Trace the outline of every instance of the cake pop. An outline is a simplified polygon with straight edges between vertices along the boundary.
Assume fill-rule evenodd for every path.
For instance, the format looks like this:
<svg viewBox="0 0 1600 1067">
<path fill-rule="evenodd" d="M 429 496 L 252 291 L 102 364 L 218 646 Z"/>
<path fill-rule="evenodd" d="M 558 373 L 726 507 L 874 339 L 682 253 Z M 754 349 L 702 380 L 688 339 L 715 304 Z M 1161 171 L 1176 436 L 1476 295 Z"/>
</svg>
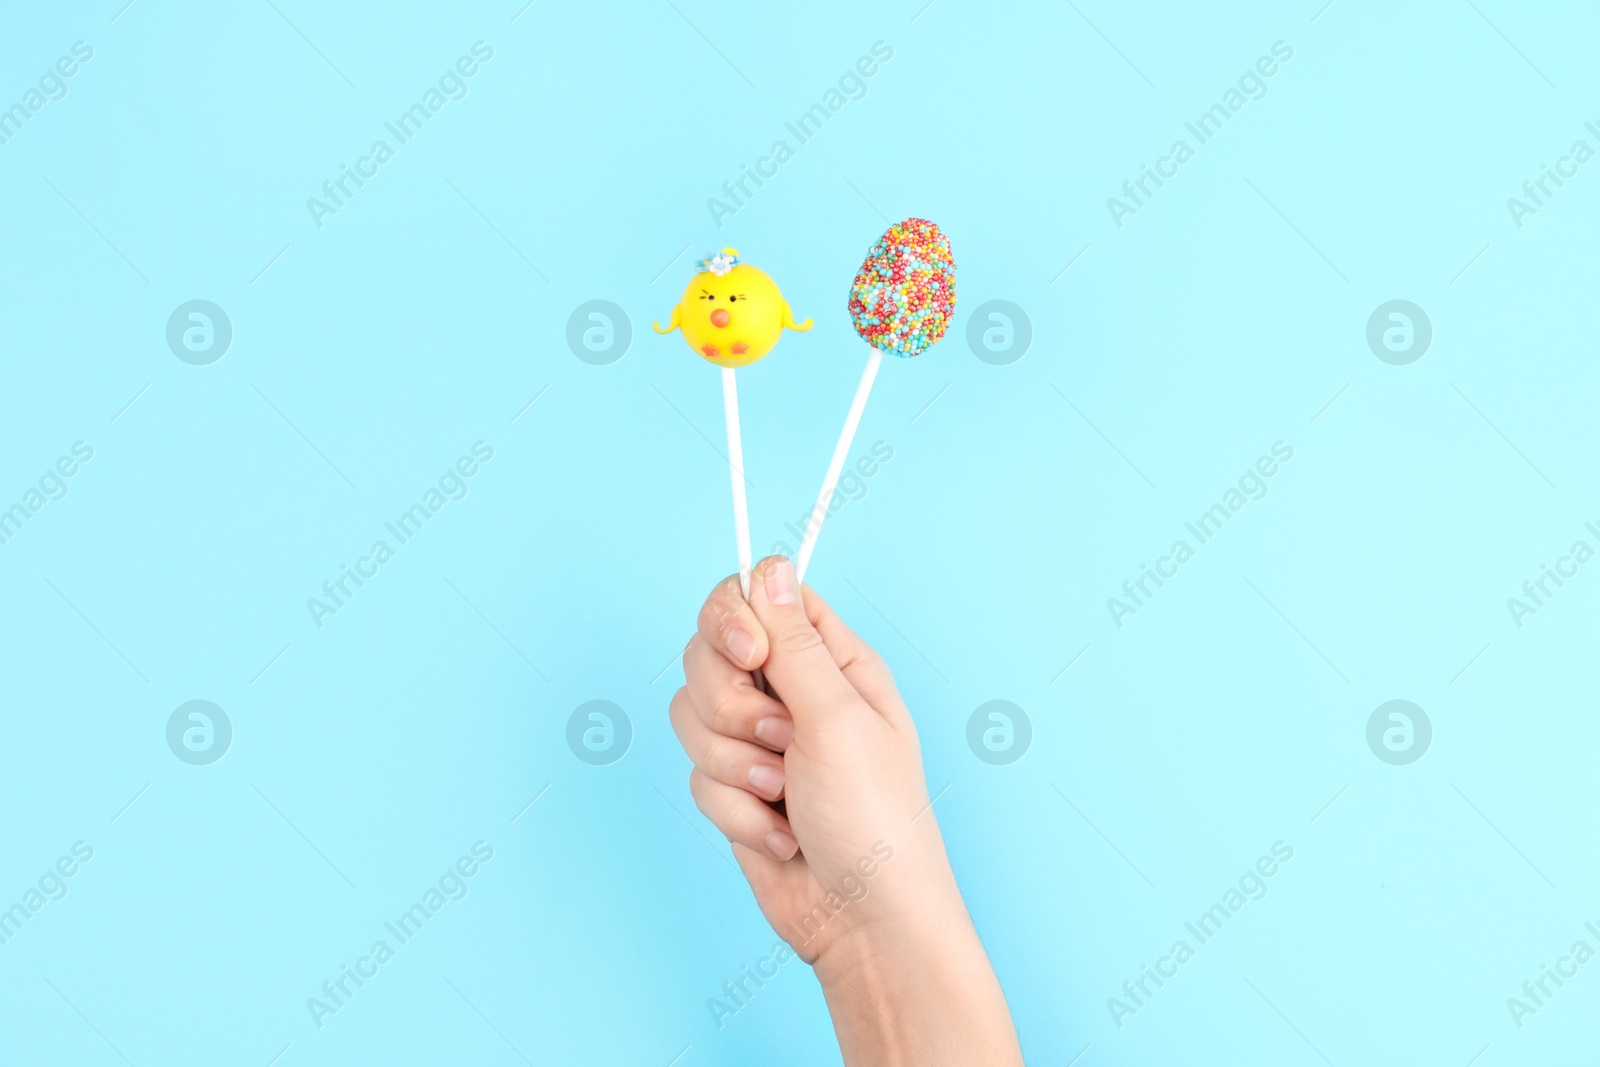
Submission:
<svg viewBox="0 0 1600 1067">
<path fill-rule="evenodd" d="M 749 365 L 770 353 L 785 328 L 803 333 L 812 329 L 812 319 L 797 324 L 776 283 L 764 272 L 740 260 L 736 249 L 726 248 L 703 262 L 703 269 L 689 281 L 665 328 L 653 322 L 654 331 L 663 335 L 679 328 L 689 346 L 706 360 L 721 367 L 736 537 L 742 591 L 748 598 L 752 563 L 738 409 L 735 368 Z"/>
<path fill-rule="evenodd" d="M 892 225 L 873 246 L 854 278 L 847 304 L 856 332 L 872 347 L 807 527 L 796 561 L 797 576 L 802 579 L 831 503 L 840 474 L 885 352 L 905 358 L 919 355 L 944 337 L 952 317 L 956 298 L 954 282 L 955 266 L 948 237 L 933 223 L 917 217 Z"/>
</svg>

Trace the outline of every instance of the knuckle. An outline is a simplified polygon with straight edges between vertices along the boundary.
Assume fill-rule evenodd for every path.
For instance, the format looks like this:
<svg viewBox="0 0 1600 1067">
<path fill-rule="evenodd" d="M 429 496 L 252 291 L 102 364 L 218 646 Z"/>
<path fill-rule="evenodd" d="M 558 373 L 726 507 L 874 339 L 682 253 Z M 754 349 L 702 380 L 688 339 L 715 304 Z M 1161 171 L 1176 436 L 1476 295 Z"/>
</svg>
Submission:
<svg viewBox="0 0 1600 1067">
<path fill-rule="evenodd" d="M 732 760 L 729 746 L 724 738 L 714 737 L 707 742 L 700 759 L 696 761 L 697 765 L 710 779 L 727 784 L 738 784 L 733 775 Z"/>
<path fill-rule="evenodd" d="M 875 674 L 879 674 L 892 684 L 893 676 L 886 660 L 874 649 L 867 647 L 862 654 L 862 660 L 866 667 Z"/>
<path fill-rule="evenodd" d="M 815 629 L 807 625 L 795 624 L 783 627 L 772 640 L 775 652 L 790 655 L 802 655 L 811 653 L 823 646 L 822 638 Z"/>
<path fill-rule="evenodd" d="M 734 736 L 738 734 L 743 724 L 744 716 L 736 701 L 734 691 L 724 690 L 715 696 L 711 702 L 710 715 L 711 720 L 709 724 L 714 732 L 727 736 Z"/>
<path fill-rule="evenodd" d="M 721 684 L 720 662 L 722 655 L 704 633 L 696 633 L 683 655 L 683 666 L 686 683 L 697 702 L 702 701 L 711 688 Z"/>
<path fill-rule="evenodd" d="M 690 699 L 687 686 L 683 686 L 678 689 L 668 704 L 669 720 L 675 731 L 682 738 L 682 725 L 686 715 L 692 712 L 692 703 Z"/>
</svg>

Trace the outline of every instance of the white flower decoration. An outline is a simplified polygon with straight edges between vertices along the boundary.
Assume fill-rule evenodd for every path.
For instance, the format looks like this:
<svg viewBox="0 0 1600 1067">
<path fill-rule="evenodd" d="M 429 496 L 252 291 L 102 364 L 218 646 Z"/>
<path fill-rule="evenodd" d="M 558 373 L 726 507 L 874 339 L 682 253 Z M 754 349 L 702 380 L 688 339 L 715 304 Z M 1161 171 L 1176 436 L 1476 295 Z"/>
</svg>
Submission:
<svg viewBox="0 0 1600 1067">
<path fill-rule="evenodd" d="M 707 265 L 710 272 L 720 277 L 726 275 L 736 263 L 736 257 L 719 253 L 711 258 Z"/>
</svg>

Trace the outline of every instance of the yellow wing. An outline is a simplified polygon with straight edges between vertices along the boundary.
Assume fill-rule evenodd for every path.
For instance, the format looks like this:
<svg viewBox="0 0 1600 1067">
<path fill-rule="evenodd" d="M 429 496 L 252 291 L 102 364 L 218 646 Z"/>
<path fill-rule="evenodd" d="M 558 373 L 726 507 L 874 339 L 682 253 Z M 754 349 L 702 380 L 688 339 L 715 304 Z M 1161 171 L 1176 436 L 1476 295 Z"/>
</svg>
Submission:
<svg viewBox="0 0 1600 1067">
<path fill-rule="evenodd" d="M 789 305 L 785 299 L 782 306 L 782 325 L 786 328 L 798 332 L 807 332 L 812 328 L 813 322 L 811 318 L 807 318 L 803 323 L 796 323 Z"/>
<path fill-rule="evenodd" d="M 652 327 L 655 332 L 659 334 L 664 334 L 672 332 L 680 327 L 681 308 L 681 304 L 673 306 L 668 326 L 664 329 L 657 323 L 652 323 Z"/>
</svg>

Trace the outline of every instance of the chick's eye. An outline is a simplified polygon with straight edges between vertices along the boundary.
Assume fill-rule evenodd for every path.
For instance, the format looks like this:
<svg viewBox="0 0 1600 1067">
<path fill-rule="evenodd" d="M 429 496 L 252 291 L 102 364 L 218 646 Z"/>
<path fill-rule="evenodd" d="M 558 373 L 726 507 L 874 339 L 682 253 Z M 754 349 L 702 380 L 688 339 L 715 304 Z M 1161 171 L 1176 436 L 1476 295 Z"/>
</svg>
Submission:
<svg viewBox="0 0 1600 1067">
<path fill-rule="evenodd" d="M 737 301 L 737 296 L 730 295 L 728 299 L 730 303 Z"/>
</svg>

